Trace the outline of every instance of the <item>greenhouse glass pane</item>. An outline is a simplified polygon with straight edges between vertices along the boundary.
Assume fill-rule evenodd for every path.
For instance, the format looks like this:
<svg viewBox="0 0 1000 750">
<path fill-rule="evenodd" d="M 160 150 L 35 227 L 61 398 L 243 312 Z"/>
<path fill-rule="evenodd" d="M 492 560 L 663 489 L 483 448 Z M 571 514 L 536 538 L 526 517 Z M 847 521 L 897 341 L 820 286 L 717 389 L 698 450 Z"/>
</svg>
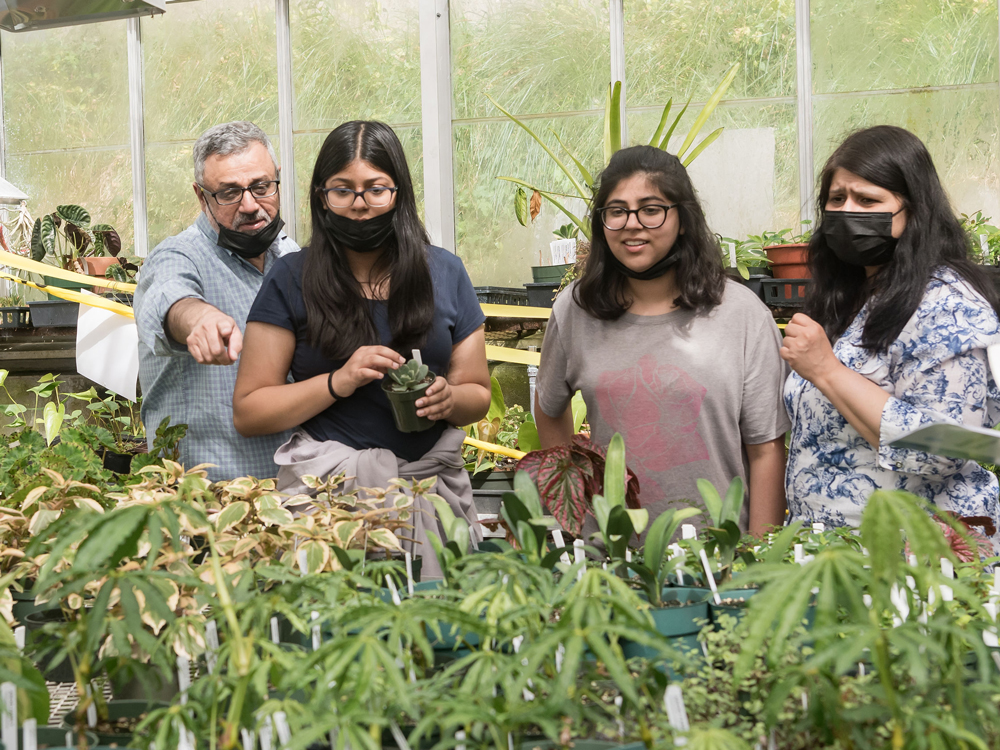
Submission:
<svg viewBox="0 0 1000 750">
<path fill-rule="evenodd" d="M 36 217 L 52 211 L 60 204 L 79 204 L 88 210 L 94 222 L 111 224 L 120 234 L 124 255 L 135 256 L 132 199 L 131 158 L 129 149 L 125 148 L 94 151 L 80 151 L 34 154 L 8 155 L 6 178 L 29 195 L 28 205 L 31 212 Z"/>
<path fill-rule="evenodd" d="M 997 2 L 977 0 L 813 0 L 811 4 L 811 42 L 814 68 L 813 83 L 815 93 L 824 93 L 965 84 L 997 81 L 998 29 Z"/>
<path fill-rule="evenodd" d="M 421 122 L 421 105 L 418 0 L 290 0 L 296 133 L 320 130 L 324 135 L 344 121 L 356 119 L 376 119 L 395 124 Z"/>
<path fill-rule="evenodd" d="M 316 158 L 319 151 L 328 134 L 296 134 L 294 138 L 294 155 L 296 166 L 296 190 L 298 214 L 295 218 L 296 224 L 296 234 L 300 245 L 308 244 L 311 233 L 310 202 L 309 190 Z M 422 132 L 419 127 L 400 128 L 396 126 L 395 131 L 402 144 L 413 182 L 418 211 L 423 217 L 423 175 Z M 286 222 L 291 220 L 286 216 Z"/>
<path fill-rule="evenodd" d="M 794 104 L 742 104 L 735 102 L 717 108 L 694 142 L 696 147 L 706 135 L 722 126 L 723 133 L 690 163 L 688 170 L 703 206 L 710 228 L 723 236 L 738 239 L 767 230 L 776 230 L 799 225 L 796 108 Z M 640 140 L 653 132 L 659 120 L 659 112 L 629 112 L 629 131 Z M 688 114 L 682 119 L 667 149 L 673 153 L 678 150 L 695 118 L 695 114 Z"/>
<path fill-rule="evenodd" d="M 8 156 L 39 150 L 103 146 L 129 147 L 127 46 L 125 22 L 106 22 L 80 26 L 22 33 L 0 32 L 3 62 L 3 96 Z"/>
<path fill-rule="evenodd" d="M 171 4 L 166 14 L 142 19 L 145 84 L 145 134 L 148 143 L 196 139 L 204 130 L 219 123 L 236 120 L 250 120 L 270 134 L 278 133 L 276 36 L 274 0 L 201 0 L 197 2 Z"/>
<path fill-rule="evenodd" d="M 500 114 L 485 96 L 490 95 L 502 106 L 516 114 L 577 111 L 599 108 L 603 110 L 610 69 L 608 2 L 604 0 L 574 0 L 570 2 L 519 0 L 451 0 L 451 39 L 454 115 L 457 119 L 491 116 Z"/>
<path fill-rule="evenodd" d="M 694 2 L 690 0 L 624 0 L 627 100 L 630 105 L 662 104 L 672 97 L 679 106 L 689 98 L 704 102 L 734 63 L 740 63 L 740 70 L 727 94 L 727 98 L 794 96 L 796 89 L 795 24 L 794 0 L 714 0 L 710 2 Z"/>
<path fill-rule="evenodd" d="M 530 266 L 539 264 L 553 239 L 552 231 L 570 220 L 546 201 L 536 221 L 527 228 L 519 226 L 514 213 L 515 186 L 496 177 L 513 176 L 554 192 L 571 193 L 572 184 L 537 144 L 517 126 L 508 122 L 457 124 L 454 129 L 457 252 L 462 257 L 475 285 L 518 286 L 531 279 Z M 549 130 L 550 126 L 591 171 L 600 170 L 603 148 L 602 115 L 530 119 L 526 122 L 554 148 L 558 147 Z M 582 199 L 569 198 L 564 205 L 581 215 L 585 209 Z"/>
<path fill-rule="evenodd" d="M 969 214 L 979 210 L 996 219 L 1000 218 L 1000 171 L 998 167 L 1000 120 L 996 87 L 985 90 L 959 90 L 844 98 L 818 101 L 815 107 L 816 174 L 818 179 L 825 161 L 840 142 L 850 133 L 859 128 L 880 124 L 890 124 L 906 128 L 922 139 L 928 148 L 955 210 Z"/>
</svg>

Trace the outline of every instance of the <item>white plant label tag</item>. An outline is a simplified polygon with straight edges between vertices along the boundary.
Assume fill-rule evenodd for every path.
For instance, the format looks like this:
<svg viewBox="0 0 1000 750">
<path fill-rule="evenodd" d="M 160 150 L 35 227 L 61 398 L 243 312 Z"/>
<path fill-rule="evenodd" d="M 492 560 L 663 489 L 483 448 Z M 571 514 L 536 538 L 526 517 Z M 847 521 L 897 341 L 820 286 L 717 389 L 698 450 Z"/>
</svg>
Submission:
<svg viewBox="0 0 1000 750">
<path fill-rule="evenodd" d="M 17 731 L 17 694 L 15 685 L 11 682 L 5 682 L 0 685 L 0 698 L 3 704 L 2 720 L 0 720 L 0 735 L 5 747 L 17 750 L 18 746 Z"/>
<path fill-rule="evenodd" d="M 14 629 L 15 642 L 17 649 L 23 651 L 25 643 L 26 631 L 26 627 L 22 625 Z"/>
<path fill-rule="evenodd" d="M 466 733 L 461 730 L 457 730 L 455 734 L 456 745 L 455 750 L 466 750 L 466 747 L 464 743 L 466 739 Z"/>
<path fill-rule="evenodd" d="M 309 572 L 308 567 L 307 551 L 303 549 L 299 549 L 297 553 L 297 558 L 301 576 L 307 576 Z"/>
<path fill-rule="evenodd" d="M 718 592 L 713 573 L 712 574 L 710 563 L 703 548 L 699 550 L 700 558 L 704 568 L 708 582 L 714 598 L 716 605 L 721 605 L 721 598 Z"/>
<path fill-rule="evenodd" d="M 405 566 L 407 582 L 407 587 L 408 595 L 411 596 L 414 594 L 414 584 L 412 566 L 412 553 L 406 550 L 404 553 Z"/>
<path fill-rule="evenodd" d="M 219 641 L 216 621 L 210 620 L 206 624 L 206 662 L 209 673 L 214 673 L 217 661 L 217 652 L 219 648 Z"/>
<path fill-rule="evenodd" d="M 893 622 L 895 627 L 899 627 L 907 618 L 909 614 L 909 606 L 905 589 L 900 589 L 899 585 L 894 583 L 891 587 L 890 592 L 890 601 L 899 613 L 900 617 L 893 616 Z"/>
<path fill-rule="evenodd" d="M 37 720 L 33 718 L 29 719 L 25 719 L 22 726 L 23 744 L 23 750 L 37 750 Z"/>
<path fill-rule="evenodd" d="M 949 579 L 954 579 L 954 567 L 950 560 L 943 558 L 941 560 L 941 571 L 943 576 Z M 951 587 L 946 585 L 941 585 L 940 590 L 942 601 L 947 602 L 953 601 L 953 591 Z"/>
<path fill-rule="evenodd" d="M 313 652 L 319 650 L 321 643 L 321 631 L 319 625 L 313 625 L 311 632 Z M 319 617 L 319 613 L 316 611 L 311 611 L 311 619 L 316 621 Z"/>
<path fill-rule="evenodd" d="M 245 728 L 241 728 L 241 735 L 243 750 L 256 750 L 256 746 L 254 733 Z"/>
<path fill-rule="evenodd" d="M 557 672 L 561 672 L 561 670 L 565 655 L 565 649 L 564 645 L 560 643 L 557 647 L 555 655 L 555 661 Z"/>
<path fill-rule="evenodd" d="M 565 548 L 565 541 L 561 529 L 556 528 L 552 530 L 552 538 L 558 548 Z M 560 557 L 560 561 L 567 565 L 571 564 L 570 559 L 567 553 L 564 551 Z"/>
<path fill-rule="evenodd" d="M 387 587 L 389 588 L 391 597 L 393 604 L 398 606 L 402 603 L 396 586 L 391 576 L 386 574 L 386 579 Z"/>
<path fill-rule="evenodd" d="M 815 533 L 824 533 L 825 529 L 825 524 L 821 522 L 817 522 L 812 524 L 812 531 Z"/>
<path fill-rule="evenodd" d="M 585 562 L 584 542 L 580 539 L 576 539 L 574 542 L 574 561 L 577 565 Z M 584 573 L 584 567 L 581 567 L 577 574 L 577 581 L 582 580 Z"/>
<path fill-rule="evenodd" d="M 92 699 L 87 708 L 87 723 L 90 728 L 94 728 L 97 723 L 97 711 L 95 702 Z M 92 698 L 92 690 L 89 684 L 86 687 L 86 693 L 88 698 Z"/>
<path fill-rule="evenodd" d="M 277 617 L 271 617 L 270 621 L 271 639 L 274 644 L 280 644 L 280 633 L 279 622 Z"/>
<path fill-rule="evenodd" d="M 178 687 L 181 694 L 181 703 L 186 705 L 187 699 L 187 691 L 190 686 L 190 668 L 189 661 L 186 657 L 178 656 L 176 661 L 178 677 Z"/>
<path fill-rule="evenodd" d="M 401 731 L 398 725 L 394 720 L 390 720 L 389 725 L 390 731 L 399 749 L 400 750 L 411 750 L 411 749 L 405 737 Z"/>
<path fill-rule="evenodd" d="M 695 539 L 697 536 L 697 531 L 695 526 L 691 524 L 682 524 L 681 529 L 681 536 L 682 540 Z"/>
<path fill-rule="evenodd" d="M 731 268 L 737 268 L 736 246 L 734 242 L 726 242 L 727 246 Z"/>
<path fill-rule="evenodd" d="M 290 743 L 291 739 L 291 734 L 286 715 L 283 711 L 278 711 L 273 714 L 273 719 L 279 742 L 279 746 L 284 746 Z"/>
<path fill-rule="evenodd" d="M 983 260 L 989 260 L 990 256 L 988 244 L 988 235 L 984 234 L 980 234 L 978 237 L 980 245 Z"/>
<path fill-rule="evenodd" d="M 664 705 L 668 716 L 668 720 L 672 728 L 677 732 L 688 732 L 690 727 L 681 689 L 678 685 L 669 685 L 665 691 L 664 700 Z M 682 746 L 687 744 L 686 738 L 678 738 L 674 741 L 676 746 Z"/>
<path fill-rule="evenodd" d="M 422 358 L 421 353 L 419 349 L 412 349 L 411 351 L 412 355 L 412 359 L 416 360 L 418 365 L 422 365 Z"/>
<path fill-rule="evenodd" d="M 264 722 L 260 730 L 260 742 L 261 750 L 272 750 L 273 734 L 273 726 L 271 717 L 267 717 Z"/>
</svg>

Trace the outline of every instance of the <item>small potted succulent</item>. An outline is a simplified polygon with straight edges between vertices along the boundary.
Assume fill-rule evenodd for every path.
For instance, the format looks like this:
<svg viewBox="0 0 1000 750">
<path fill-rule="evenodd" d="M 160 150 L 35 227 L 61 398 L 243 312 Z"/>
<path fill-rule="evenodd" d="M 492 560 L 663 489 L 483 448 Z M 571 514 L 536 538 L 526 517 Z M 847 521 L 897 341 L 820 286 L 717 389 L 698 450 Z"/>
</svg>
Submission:
<svg viewBox="0 0 1000 750">
<path fill-rule="evenodd" d="M 406 433 L 424 431 L 434 426 L 435 422 L 425 417 L 417 416 L 416 401 L 422 397 L 427 388 L 434 380 L 435 376 L 429 370 L 428 366 L 421 363 L 416 359 L 410 359 L 407 363 L 397 369 L 388 373 L 389 377 L 383 381 L 382 388 L 390 401 L 397 429 Z"/>
</svg>

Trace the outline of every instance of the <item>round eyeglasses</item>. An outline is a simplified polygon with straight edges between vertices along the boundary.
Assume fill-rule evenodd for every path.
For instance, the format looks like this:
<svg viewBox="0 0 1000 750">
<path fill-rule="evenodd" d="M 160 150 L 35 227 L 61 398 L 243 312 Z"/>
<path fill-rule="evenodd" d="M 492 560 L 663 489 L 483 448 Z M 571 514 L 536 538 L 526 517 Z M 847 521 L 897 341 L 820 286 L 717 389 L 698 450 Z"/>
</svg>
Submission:
<svg viewBox="0 0 1000 750">
<path fill-rule="evenodd" d="M 376 186 L 357 191 L 342 187 L 326 188 L 317 188 L 318 192 L 325 193 L 328 204 L 332 207 L 343 208 L 351 207 L 359 195 L 369 207 L 384 207 L 391 202 L 393 194 L 397 191 L 399 187 Z"/>
<path fill-rule="evenodd" d="M 278 192 L 280 180 L 270 180 L 272 181 L 257 182 L 245 187 L 229 187 L 213 192 L 200 185 L 198 187 L 205 193 L 213 197 L 218 205 L 222 206 L 238 204 L 242 202 L 244 193 L 249 192 L 256 199 L 271 197 Z"/>
<path fill-rule="evenodd" d="M 675 208 L 677 204 L 648 204 L 637 209 L 629 209 L 617 206 L 613 206 L 597 209 L 604 227 L 609 230 L 616 231 L 623 229 L 627 224 L 631 214 L 635 214 L 640 225 L 648 229 L 655 229 L 661 227 L 665 222 L 669 209 Z"/>
</svg>

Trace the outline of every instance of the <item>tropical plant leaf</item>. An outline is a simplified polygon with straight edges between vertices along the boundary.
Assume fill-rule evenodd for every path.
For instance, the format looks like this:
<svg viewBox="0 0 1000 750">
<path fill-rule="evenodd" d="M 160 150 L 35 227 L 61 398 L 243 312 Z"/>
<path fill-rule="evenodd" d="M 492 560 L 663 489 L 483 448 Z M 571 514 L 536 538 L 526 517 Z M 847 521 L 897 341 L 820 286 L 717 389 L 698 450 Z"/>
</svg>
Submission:
<svg viewBox="0 0 1000 750">
<path fill-rule="evenodd" d="M 326 569 L 330 561 L 331 551 L 329 547 L 321 541 L 311 539 L 305 541 L 298 547 L 296 561 L 301 560 L 304 552 L 308 574 L 312 574 L 320 572 Z"/>
<path fill-rule="evenodd" d="M 60 432 L 65 418 L 65 405 L 62 403 L 57 403 L 53 401 L 48 401 L 43 408 L 43 423 L 45 432 L 45 436 L 47 445 L 51 446 L 53 441 Z"/>
<path fill-rule="evenodd" d="M 529 414 L 527 419 L 522 423 L 518 429 L 518 449 L 524 452 L 529 452 L 541 449 L 540 439 L 538 434 L 537 427 Z"/>
<path fill-rule="evenodd" d="M 590 510 L 588 487 L 594 477 L 593 464 L 583 456 L 571 450 L 569 446 L 557 446 L 550 449 L 530 453 L 518 463 L 518 469 L 526 472 L 534 481 L 545 506 L 565 529 L 575 535 L 579 534 L 585 517 Z"/>
<path fill-rule="evenodd" d="M 277 507 L 275 508 L 263 508 L 258 510 L 258 517 L 268 526 L 282 526 L 290 524 L 295 520 L 291 512 L 284 508 Z"/>
<path fill-rule="evenodd" d="M 658 125 L 651 138 L 648 145 L 655 147 L 659 147 L 662 134 L 668 120 L 671 108 L 672 108 L 672 98 L 670 98 L 665 106 Z"/>
<path fill-rule="evenodd" d="M 47 254 L 55 255 L 56 249 L 56 227 L 55 222 L 51 214 L 47 214 L 41 218 L 39 237 L 41 244 Z"/>
<path fill-rule="evenodd" d="M 64 204 L 56 207 L 55 213 L 64 221 L 81 229 L 90 230 L 92 221 L 91 216 L 87 210 L 78 205 L 72 204 Z"/>
<path fill-rule="evenodd" d="M 216 532 L 222 532 L 243 521 L 250 511 L 250 504 L 244 501 L 237 501 L 225 507 L 222 511 L 216 518 Z"/>
<path fill-rule="evenodd" d="M 111 225 L 105 224 L 97 224 L 92 227 L 92 231 L 95 237 L 95 240 L 99 240 L 102 245 L 103 252 L 108 255 L 114 257 L 118 256 L 122 248 L 121 238 L 117 232 Z"/>
<path fill-rule="evenodd" d="M 620 433 L 616 432 L 610 441 L 605 460 L 603 495 L 612 506 L 625 507 L 625 479 L 626 469 L 624 441 Z"/>
<path fill-rule="evenodd" d="M 522 226 L 527 227 L 529 223 L 528 206 L 528 199 L 526 191 L 522 187 L 518 186 L 515 191 L 514 204 L 515 217 Z"/>
<path fill-rule="evenodd" d="M 547 200 L 553 204 L 556 208 L 572 221 L 580 231 L 587 239 L 591 239 L 591 231 L 588 222 L 571 211 L 562 204 L 555 196 L 560 194 L 554 192 L 538 188 L 520 179 L 507 176 L 498 176 L 497 179 L 507 181 L 538 192 Z"/>
<path fill-rule="evenodd" d="M 334 540 L 338 546 L 347 549 L 355 538 L 364 525 L 361 520 L 345 520 L 336 522 L 332 526 L 331 530 Z"/>
<path fill-rule="evenodd" d="M 532 222 L 535 220 L 540 212 L 542 204 L 542 198 L 541 193 L 537 190 L 533 191 L 529 201 L 529 215 Z"/>
<path fill-rule="evenodd" d="M 713 92 L 704 106 L 703 106 L 677 154 L 678 158 L 683 159 L 684 154 L 692 144 L 707 120 L 711 115 L 734 80 L 741 64 L 737 63 L 730 70 Z"/>
<path fill-rule="evenodd" d="M 683 166 L 687 167 L 710 145 L 721 135 L 724 129 L 720 127 L 704 138 L 682 161 Z M 748 273 L 745 278 L 750 278 Z"/>
<path fill-rule="evenodd" d="M 690 105 L 690 100 L 688 100 L 676 116 L 673 122 L 661 141 L 658 147 L 662 150 L 667 150 L 669 143 L 669 141 Z"/>
<path fill-rule="evenodd" d="M 697 479 L 696 484 L 708 512 L 710 524 L 714 526 L 720 526 L 722 523 L 723 502 L 718 492 L 712 483 L 704 479 Z"/>
<path fill-rule="evenodd" d="M 395 550 L 402 552 L 403 550 L 400 544 L 399 538 L 390 530 L 385 528 L 377 528 L 370 531 L 368 535 L 368 540 L 373 543 L 382 548 Z"/>
<path fill-rule="evenodd" d="M 549 130 L 556 139 L 560 146 L 572 160 L 580 172 L 582 178 L 587 186 L 593 186 L 594 180 L 592 175 L 575 155 L 565 144 L 559 136 L 555 129 L 551 128 Z"/>
<path fill-rule="evenodd" d="M 573 430 L 575 434 L 579 433 L 582 426 L 586 421 L 587 415 L 587 407 L 581 391 L 576 391 L 573 396 L 571 401 L 571 405 L 573 420 Z"/>
<path fill-rule="evenodd" d="M 484 419 L 491 421 L 497 418 L 503 419 L 507 410 L 502 388 L 497 378 L 491 376 L 490 380 L 491 392 L 491 399 L 489 409 Z"/>
<path fill-rule="evenodd" d="M 514 493 L 531 515 L 531 517 L 539 517 L 544 515 L 544 511 L 537 487 L 527 472 L 519 468 L 515 473 L 514 480 Z"/>
<path fill-rule="evenodd" d="M 614 153 L 621 149 L 621 81 L 616 81 L 613 85 L 609 84 L 607 93 L 604 122 L 604 164 L 608 164 Z"/>
</svg>

